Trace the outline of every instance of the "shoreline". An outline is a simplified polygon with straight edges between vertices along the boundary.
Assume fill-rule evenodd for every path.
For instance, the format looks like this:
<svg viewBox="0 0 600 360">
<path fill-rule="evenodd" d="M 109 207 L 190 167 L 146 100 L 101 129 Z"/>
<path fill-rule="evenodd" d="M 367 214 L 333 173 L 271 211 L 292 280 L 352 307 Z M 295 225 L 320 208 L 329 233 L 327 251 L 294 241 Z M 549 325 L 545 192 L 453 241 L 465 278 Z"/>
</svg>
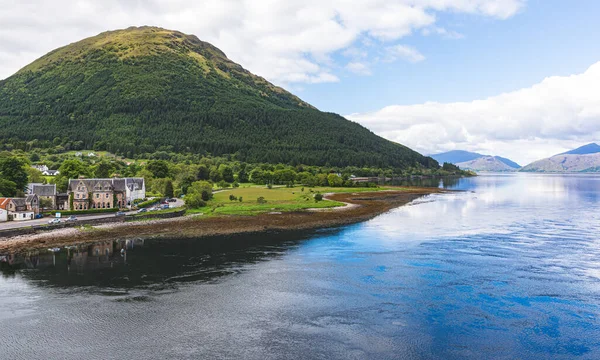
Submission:
<svg viewBox="0 0 600 360">
<path fill-rule="evenodd" d="M 60 247 L 81 243 L 109 240 L 121 240 L 144 237 L 151 238 L 159 237 L 166 238 L 199 238 L 211 236 L 267 232 L 280 232 L 328 228 L 356 223 L 368 220 L 392 209 L 405 205 L 418 198 L 432 194 L 449 192 L 446 190 L 435 188 L 416 188 L 354 193 L 335 193 L 326 195 L 324 199 L 347 203 L 341 207 L 288 212 L 266 213 L 255 215 L 234 215 L 212 216 L 193 215 L 176 218 L 124 223 L 105 224 L 87 228 L 75 227 L 34 234 L 17 236 L 0 241 L 0 253 L 13 253 L 43 248 Z"/>
</svg>

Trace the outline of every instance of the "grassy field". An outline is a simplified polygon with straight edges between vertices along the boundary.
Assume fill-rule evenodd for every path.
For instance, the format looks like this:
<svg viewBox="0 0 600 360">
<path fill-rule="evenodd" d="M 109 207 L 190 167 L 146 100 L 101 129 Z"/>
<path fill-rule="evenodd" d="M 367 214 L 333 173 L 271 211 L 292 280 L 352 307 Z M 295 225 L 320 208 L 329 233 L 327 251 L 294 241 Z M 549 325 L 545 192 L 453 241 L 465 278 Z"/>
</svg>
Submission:
<svg viewBox="0 0 600 360">
<path fill-rule="evenodd" d="M 202 213 L 206 215 L 251 215 L 268 212 L 296 211 L 311 208 L 330 208 L 345 205 L 339 202 L 323 200 L 316 203 L 313 196 L 317 193 L 360 192 L 384 190 L 386 188 L 344 188 L 322 187 L 308 188 L 299 186 L 292 188 L 287 188 L 284 186 L 274 186 L 271 190 L 263 185 L 244 184 L 238 188 L 228 189 L 215 193 L 213 199 L 209 201 L 206 207 L 188 210 L 188 213 Z M 266 202 L 262 203 L 257 202 L 259 197 L 263 197 Z M 233 201 L 229 199 L 230 195 L 234 195 L 238 200 Z M 238 198 L 242 198 L 241 203 Z"/>
</svg>

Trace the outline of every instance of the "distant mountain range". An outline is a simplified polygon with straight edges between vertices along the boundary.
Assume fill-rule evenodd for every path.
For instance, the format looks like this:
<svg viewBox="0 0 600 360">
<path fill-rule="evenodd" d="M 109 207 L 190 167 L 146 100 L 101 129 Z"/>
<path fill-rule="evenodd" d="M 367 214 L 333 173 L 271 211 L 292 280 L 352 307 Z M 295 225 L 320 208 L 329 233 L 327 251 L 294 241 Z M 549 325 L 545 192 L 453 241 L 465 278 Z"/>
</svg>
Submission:
<svg viewBox="0 0 600 360">
<path fill-rule="evenodd" d="M 520 171 L 529 172 L 551 172 L 555 173 L 574 172 L 600 172 L 600 145 L 595 143 L 591 143 L 564 153 L 555 155 L 549 158 L 536 161 L 522 168 Z"/>
<path fill-rule="evenodd" d="M 494 156 L 459 150 L 455 150 L 447 152 L 433 155 L 430 156 L 442 164 L 445 162 L 454 164 L 465 170 L 472 170 L 478 172 L 498 172 L 517 171 L 521 166 L 512 160 L 498 156 Z"/>
</svg>

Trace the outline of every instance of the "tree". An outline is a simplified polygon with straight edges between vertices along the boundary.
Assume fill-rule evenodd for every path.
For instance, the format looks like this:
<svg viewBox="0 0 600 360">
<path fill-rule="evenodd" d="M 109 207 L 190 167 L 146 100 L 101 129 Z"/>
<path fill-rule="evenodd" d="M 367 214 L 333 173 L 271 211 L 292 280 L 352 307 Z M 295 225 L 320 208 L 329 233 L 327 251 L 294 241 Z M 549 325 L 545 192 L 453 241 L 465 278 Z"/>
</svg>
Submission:
<svg viewBox="0 0 600 360">
<path fill-rule="evenodd" d="M 0 196 L 5 197 L 11 197 L 16 196 L 17 190 L 16 184 L 12 181 L 6 179 L 0 178 Z"/>
<path fill-rule="evenodd" d="M 88 166 L 80 160 L 76 159 L 72 159 L 70 160 L 65 160 L 59 168 L 60 175 L 58 176 L 68 179 L 76 179 L 82 176 L 89 176 L 90 170 Z"/>
<path fill-rule="evenodd" d="M 164 195 L 169 198 L 175 197 L 174 196 L 173 182 L 170 180 L 168 180 L 165 185 L 165 188 Z"/>
<path fill-rule="evenodd" d="M 96 165 L 94 172 L 94 176 L 97 178 L 109 178 L 115 171 L 115 166 L 109 162 L 103 160 Z"/>
<path fill-rule="evenodd" d="M 169 177 L 169 169 L 168 164 L 166 161 L 162 160 L 154 160 L 152 161 L 151 161 L 147 164 L 146 169 L 150 171 L 156 179 L 157 178 L 165 178 Z"/>
<path fill-rule="evenodd" d="M 212 183 L 205 181 L 198 181 L 193 183 L 192 183 L 185 198 L 186 205 L 190 207 L 195 208 L 206 206 L 206 202 L 212 198 Z"/>
<path fill-rule="evenodd" d="M 210 178 L 210 172 L 209 168 L 205 165 L 200 165 L 198 168 L 197 176 L 197 180 L 209 180 Z"/>
<path fill-rule="evenodd" d="M 225 165 L 221 165 L 219 168 L 220 173 L 223 180 L 229 183 L 235 182 L 234 181 L 234 175 L 233 171 L 231 167 Z"/>
<path fill-rule="evenodd" d="M 316 193 L 314 196 L 315 202 L 318 202 L 323 200 L 323 195 L 320 193 Z"/>
<path fill-rule="evenodd" d="M 210 169 L 210 180 L 216 183 L 222 180 L 221 172 L 220 172 L 216 166 L 212 166 Z"/>
<path fill-rule="evenodd" d="M 45 198 L 40 198 L 39 203 L 41 209 L 49 209 L 53 207 L 53 202 L 51 199 Z"/>
<path fill-rule="evenodd" d="M 4 157 L 0 158 L 0 178 L 14 183 L 16 187 L 17 191 L 24 191 L 27 185 L 28 179 L 28 174 L 25 168 L 26 164 L 21 160 L 15 157 Z"/>
<path fill-rule="evenodd" d="M 339 187 L 343 185 L 343 179 L 339 176 L 336 174 L 329 174 L 327 177 L 327 181 L 329 186 L 334 187 Z"/>
<path fill-rule="evenodd" d="M 27 167 L 26 169 L 28 176 L 28 182 L 31 183 L 43 183 L 45 180 L 41 171 L 31 167 Z"/>
<path fill-rule="evenodd" d="M 249 178 L 245 168 L 244 166 L 238 173 L 238 177 L 237 181 L 241 183 L 245 183 L 249 182 Z"/>
</svg>

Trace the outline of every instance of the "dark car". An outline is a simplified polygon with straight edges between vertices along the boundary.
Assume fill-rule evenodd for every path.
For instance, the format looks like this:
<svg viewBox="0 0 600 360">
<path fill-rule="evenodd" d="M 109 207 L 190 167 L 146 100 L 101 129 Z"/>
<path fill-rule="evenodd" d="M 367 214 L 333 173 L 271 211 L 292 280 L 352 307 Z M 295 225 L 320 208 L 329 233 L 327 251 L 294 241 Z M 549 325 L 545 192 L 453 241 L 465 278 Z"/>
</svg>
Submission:
<svg viewBox="0 0 600 360">
<path fill-rule="evenodd" d="M 168 198 L 168 202 L 172 203 L 177 201 L 177 199 L 173 198 L 169 199 Z"/>
</svg>

